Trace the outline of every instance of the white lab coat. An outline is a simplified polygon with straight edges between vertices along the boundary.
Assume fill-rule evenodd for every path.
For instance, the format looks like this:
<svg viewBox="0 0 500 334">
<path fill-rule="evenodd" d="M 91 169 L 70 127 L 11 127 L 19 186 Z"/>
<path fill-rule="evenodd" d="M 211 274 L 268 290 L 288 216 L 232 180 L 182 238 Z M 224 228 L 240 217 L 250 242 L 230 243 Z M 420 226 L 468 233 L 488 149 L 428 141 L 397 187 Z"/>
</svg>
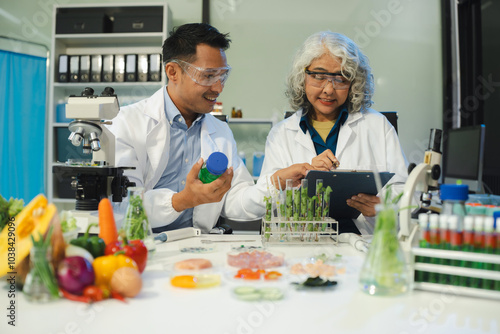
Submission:
<svg viewBox="0 0 500 334">
<path fill-rule="evenodd" d="M 175 192 L 169 189 L 153 189 L 162 175 L 169 161 L 169 153 L 170 127 L 164 111 L 164 98 L 163 87 L 150 97 L 132 105 L 121 108 L 117 117 L 113 119 L 110 129 L 116 137 L 116 165 L 124 167 L 135 167 L 135 170 L 126 170 L 124 174 L 139 187 L 145 187 L 144 204 L 150 223 L 153 228 L 170 224 L 181 214 L 172 207 L 172 197 Z M 262 217 L 264 211 L 259 203 L 244 198 L 257 198 L 261 197 L 251 193 L 259 191 L 254 186 L 253 180 L 237 153 L 236 144 L 229 126 L 207 113 L 201 124 L 201 156 L 205 161 L 211 153 L 215 151 L 223 152 L 228 158 L 228 167 L 233 166 L 234 172 L 231 188 L 220 202 L 200 205 L 194 208 L 193 215 L 193 226 L 201 229 L 203 233 L 208 233 L 217 222 L 220 215 L 237 220 L 252 220 Z"/>
<path fill-rule="evenodd" d="M 393 194 L 397 194 L 402 191 L 404 183 L 407 177 L 407 162 L 396 132 L 385 116 L 374 110 L 370 109 L 362 112 L 349 113 L 348 118 L 340 129 L 339 133 L 336 156 L 340 163 L 339 169 L 386 171 L 395 173 L 394 177 L 387 184 L 396 184 Z M 311 163 L 313 158 L 317 156 L 313 142 L 308 130 L 305 134 L 298 125 L 302 114 L 302 110 L 298 110 L 295 114 L 275 125 L 270 132 L 267 138 L 264 162 L 258 184 L 263 190 L 267 187 L 266 181 L 275 171 L 297 163 Z M 363 234 L 372 234 L 373 230 L 374 219 L 361 216 L 354 223 Z"/>
</svg>

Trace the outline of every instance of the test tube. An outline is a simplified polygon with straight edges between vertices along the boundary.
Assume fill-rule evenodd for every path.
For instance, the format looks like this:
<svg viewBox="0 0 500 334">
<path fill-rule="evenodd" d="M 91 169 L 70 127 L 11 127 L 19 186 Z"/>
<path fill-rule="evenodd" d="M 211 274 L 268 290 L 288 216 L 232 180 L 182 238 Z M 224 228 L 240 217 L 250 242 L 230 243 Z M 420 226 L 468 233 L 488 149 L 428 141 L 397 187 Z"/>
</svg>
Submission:
<svg viewBox="0 0 500 334">
<path fill-rule="evenodd" d="M 439 215 L 435 214 L 431 214 L 429 218 L 430 240 L 431 248 L 439 248 L 440 244 L 439 221 Z M 429 283 L 438 283 L 438 274 L 434 272 L 430 272 L 429 277 Z M 435 257 L 431 257 L 430 262 L 432 264 L 439 264 L 440 261 L 441 260 Z"/>
<path fill-rule="evenodd" d="M 456 251 L 460 251 L 462 247 L 463 237 L 462 233 L 459 229 L 459 217 L 455 215 L 451 215 L 448 222 L 448 227 L 450 231 L 450 246 L 451 250 Z M 460 285 L 460 277 L 453 274 L 450 278 L 450 284 L 456 286 Z M 460 260 L 451 260 L 450 264 L 453 266 L 460 267 Z"/>
<path fill-rule="evenodd" d="M 496 230 L 496 254 L 500 255 L 500 218 L 495 218 Z M 499 291 L 500 291 L 500 280 L 496 280 L 494 284 L 494 290 Z M 500 264 L 496 264 L 494 265 L 495 271 L 496 271 L 500 272 Z"/>
<path fill-rule="evenodd" d="M 300 217 L 300 220 L 303 221 L 307 220 L 308 198 L 308 180 L 306 179 L 302 179 L 301 181 L 301 185 L 300 189 L 301 195 Z M 301 223 L 301 224 L 300 228 L 302 232 L 305 232 L 306 223 Z M 305 234 L 301 233 L 301 241 L 304 241 L 304 235 Z"/>
<path fill-rule="evenodd" d="M 494 223 L 494 219 L 491 215 L 485 218 L 484 225 L 484 232 L 485 246 L 484 251 L 488 254 L 495 254 L 495 247 L 496 239 L 495 241 Z M 493 280 L 483 280 L 482 289 L 493 289 Z M 493 270 L 494 265 L 490 263 L 484 263 L 484 270 Z"/>
<path fill-rule="evenodd" d="M 484 244 L 485 239 L 484 236 L 484 216 L 475 216 L 474 221 L 474 252 L 479 253 L 484 252 L 485 245 Z M 471 287 L 475 288 L 479 288 L 481 286 L 482 280 L 473 276 L 471 279 Z M 476 269 L 483 269 L 484 263 L 477 261 L 473 263 L 472 267 Z"/>
<path fill-rule="evenodd" d="M 464 216 L 463 244 L 462 251 L 472 252 L 474 248 L 473 241 L 474 231 L 473 233 L 474 225 L 474 216 Z M 469 277 L 462 276 L 460 279 L 460 286 L 468 286 Z M 471 268 L 472 266 L 472 262 L 463 260 L 461 263 L 461 266 Z"/>
<path fill-rule="evenodd" d="M 439 249 L 450 250 L 450 233 L 448 225 L 448 221 L 450 216 L 442 213 L 439 217 L 440 244 Z M 445 274 L 439 274 L 439 284 L 448 284 L 449 275 Z M 441 259 L 440 264 L 445 265 L 449 265 L 451 260 L 446 259 Z"/>
<path fill-rule="evenodd" d="M 287 222 L 285 226 L 285 231 L 289 233 L 286 234 L 286 239 L 289 240 L 289 237 L 292 230 L 293 212 L 293 180 L 291 179 L 287 179 L 286 182 L 286 218 Z"/>
<path fill-rule="evenodd" d="M 429 248 L 430 244 L 430 238 L 429 229 L 428 225 L 429 215 L 425 213 L 421 213 L 418 217 L 420 232 L 419 248 Z M 424 282 L 427 278 L 427 273 L 422 271 L 416 271 L 415 276 L 416 282 Z M 418 256 L 416 258 L 416 262 L 426 263 L 429 260 L 428 257 Z"/>
</svg>

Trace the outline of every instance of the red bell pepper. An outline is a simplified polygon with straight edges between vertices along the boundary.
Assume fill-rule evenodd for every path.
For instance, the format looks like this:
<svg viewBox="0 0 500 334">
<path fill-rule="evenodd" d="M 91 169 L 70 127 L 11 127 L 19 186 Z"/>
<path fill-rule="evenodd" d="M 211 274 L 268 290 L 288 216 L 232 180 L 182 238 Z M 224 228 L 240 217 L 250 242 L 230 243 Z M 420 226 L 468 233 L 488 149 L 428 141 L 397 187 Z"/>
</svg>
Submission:
<svg viewBox="0 0 500 334">
<path fill-rule="evenodd" d="M 116 253 L 121 252 L 125 255 L 133 259 L 136 263 L 138 267 L 139 272 L 142 273 L 146 266 L 148 254 L 148 251 L 142 240 L 135 240 L 129 241 L 124 237 L 123 240 L 108 244 L 105 249 L 105 255 L 112 255 Z"/>
</svg>

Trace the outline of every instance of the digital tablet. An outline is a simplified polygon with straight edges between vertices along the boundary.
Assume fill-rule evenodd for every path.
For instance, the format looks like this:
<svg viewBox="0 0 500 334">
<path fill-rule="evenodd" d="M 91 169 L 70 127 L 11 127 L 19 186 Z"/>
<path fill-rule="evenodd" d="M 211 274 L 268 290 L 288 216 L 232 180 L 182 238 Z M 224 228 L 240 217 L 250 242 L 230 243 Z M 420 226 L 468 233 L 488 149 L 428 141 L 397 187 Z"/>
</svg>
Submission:
<svg viewBox="0 0 500 334">
<path fill-rule="evenodd" d="M 357 194 L 362 193 L 374 195 L 378 194 L 373 171 L 363 171 L 337 170 L 335 171 L 309 171 L 306 177 L 308 181 L 308 194 L 310 197 L 315 196 L 316 180 L 322 179 L 324 189 L 328 186 L 332 187 L 332 192 L 330 196 L 330 205 L 329 209 L 330 217 L 337 219 L 354 219 L 358 217 L 361 212 L 347 205 L 346 200 Z M 394 173 L 383 172 L 378 174 L 380 175 L 382 187 L 391 179 Z"/>
</svg>

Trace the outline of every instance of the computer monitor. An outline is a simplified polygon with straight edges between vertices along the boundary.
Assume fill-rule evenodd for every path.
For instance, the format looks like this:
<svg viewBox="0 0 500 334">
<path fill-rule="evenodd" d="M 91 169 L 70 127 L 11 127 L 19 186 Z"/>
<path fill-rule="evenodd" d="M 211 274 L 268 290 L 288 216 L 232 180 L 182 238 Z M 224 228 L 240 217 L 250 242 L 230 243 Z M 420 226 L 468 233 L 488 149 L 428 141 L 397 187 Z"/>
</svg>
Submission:
<svg viewBox="0 0 500 334">
<path fill-rule="evenodd" d="M 484 193 L 482 182 L 483 168 L 483 158 L 485 134 L 485 125 L 465 127 L 457 129 L 452 129 L 447 132 L 447 142 L 444 160 L 444 181 L 448 184 L 454 184 L 457 180 L 461 180 L 463 184 L 469 185 L 469 191 L 477 193 Z"/>
</svg>

